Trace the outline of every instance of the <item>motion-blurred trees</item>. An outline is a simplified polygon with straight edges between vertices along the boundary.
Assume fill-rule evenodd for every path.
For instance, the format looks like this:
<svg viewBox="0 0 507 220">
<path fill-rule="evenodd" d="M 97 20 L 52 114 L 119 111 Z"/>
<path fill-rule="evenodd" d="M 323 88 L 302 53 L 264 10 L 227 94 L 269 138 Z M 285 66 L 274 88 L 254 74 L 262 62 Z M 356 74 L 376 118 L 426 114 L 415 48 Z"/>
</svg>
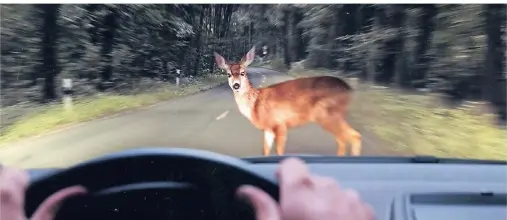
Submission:
<svg viewBox="0 0 507 220">
<path fill-rule="evenodd" d="M 87 81 L 100 91 L 123 86 L 131 87 L 144 77 L 156 80 L 173 80 L 175 68 L 182 69 L 184 74 L 195 76 L 215 71 L 212 52 L 216 51 L 229 59 L 238 60 L 253 45 L 258 46 L 257 54 L 262 54 L 262 45 L 268 46 L 267 60 L 281 59 L 288 69 L 292 63 L 305 60 L 304 66 L 308 68 L 329 68 L 378 83 L 411 89 L 424 88 L 445 93 L 454 99 L 484 99 L 494 104 L 505 118 L 506 5 L 309 5 L 303 4 L 281 5 L 1 5 L 1 56 L 2 92 L 6 88 L 25 88 L 44 85 L 39 98 L 50 100 L 57 97 L 58 77 L 70 77 Z"/>
</svg>

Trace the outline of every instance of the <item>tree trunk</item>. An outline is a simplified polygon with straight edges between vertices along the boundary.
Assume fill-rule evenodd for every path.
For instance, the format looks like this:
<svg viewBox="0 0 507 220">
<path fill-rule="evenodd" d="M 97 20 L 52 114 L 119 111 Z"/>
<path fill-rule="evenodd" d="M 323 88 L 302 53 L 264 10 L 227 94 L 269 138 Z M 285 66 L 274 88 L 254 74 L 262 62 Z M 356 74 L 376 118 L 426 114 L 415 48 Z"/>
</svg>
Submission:
<svg viewBox="0 0 507 220">
<path fill-rule="evenodd" d="M 207 6 L 201 6 L 201 11 L 199 17 L 198 28 L 199 28 L 194 39 L 193 44 L 196 49 L 195 60 L 194 67 L 192 72 L 191 75 L 196 76 L 197 76 L 200 69 L 201 63 L 201 53 L 202 39 L 203 25 L 205 14 L 206 9 L 207 11 Z"/>
<path fill-rule="evenodd" d="M 299 60 L 297 61 L 304 59 L 306 55 L 306 43 L 303 38 L 303 28 L 296 26 L 300 23 L 303 18 L 304 14 L 302 13 L 300 8 L 296 7 L 295 7 L 292 21 L 293 21 L 292 27 L 296 28 L 293 34 L 294 47 L 296 55 L 295 55 L 294 59 Z"/>
<path fill-rule="evenodd" d="M 46 101 L 56 99 L 55 82 L 55 77 L 59 74 L 59 69 L 57 61 L 56 47 L 58 32 L 58 28 L 57 19 L 59 15 L 59 5 L 55 4 L 46 4 L 42 5 L 38 5 L 42 11 L 43 15 L 43 22 L 41 31 L 43 39 L 42 40 L 42 47 L 41 51 L 42 61 L 42 70 L 44 78 L 45 78 L 43 90 L 43 100 Z"/>
<path fill-rule="evenodd" d="M 397 27 L 398 33 L 396 39 L 397 45 L 396 43 L 397 55 L 396 53 L 395 69 L 396 85 L 401 88 L 406 88 L 410 87 L 409 79 L 410 75 L 410 71 L 406 68 L 407 66 L 407 56 L 408 54 L 406 50 L 406 32 L 405 34 L 407 23 L 406 25 L 407 18 L 405 10 L 408 8 L 403 5 L 398 5 L 395 10 L 396 10 L 394 18 L 395 27 Z"/>
<path fill-rule="evenodd" d="M 284 9 L 283 12 L 283 21 L 282 32 L 284 37 L 283 42 L 283 44 L 284 64 L 286 65 L 287 69 L 290 69 L 291 62 L 292 62 L 291 58 L 290 45 L 290 37 L 292 33 L 290 27 L 290 13 L 289 9 Z"/>
<path fill-rule="evenodd" d="M 103 61 L 103 69 L 101 73 L 102 82 L 107 82 L 111 80 L 113 70 L 112 61 L 112 53 L 115 41 L 115 36 L 118 24 L 117 23 L 118 12 L 116 8 L 109 6 L 108 9 L 108 13 L 104 19 L 104 30 L 102 34 L 102 49 L 101 53 Z M 103 87 L 100 88 L 103 89 Z"/>
<path fill-rule="evenodd" d="M 485 61 L 485 66 L 483 88 L 483 92 L 485 99 L 491 101 L 497 109 L 501 120 L 505 121 L 506 117 L 506 112 L 505 107 L 506 103 L 505 72 L 505 59 L 506 61 L 505 52 L 505 43 L 502 43 L 502 26 L 506 21 L 506 5 L 491 5 L 485 5 L 486 22 L 485 29 L 487 36 L 487 49 Z"/>
<path fill-rule="evenodd" d="M 433 33 L 435 29 L 435 17 L 438 11 L 437 7 L 433 4 L 428 4 L 426 5 L 422 5 L 422 15 L 419 19 L 419 23 L 418 28 L 422 29 L 421 34 L 419 34 L 416 39 L 416 45 L 414 59 L 414 67 L 412 67 L 412 81 L 417 81 L 420 82 L 415 84 L 412 86 L 419 87 L 426 87 L 424 80 L 426 78 L 426 74 L 429 68 L 430 58 L 426 54 L 431 44 Z"/>
</svg>

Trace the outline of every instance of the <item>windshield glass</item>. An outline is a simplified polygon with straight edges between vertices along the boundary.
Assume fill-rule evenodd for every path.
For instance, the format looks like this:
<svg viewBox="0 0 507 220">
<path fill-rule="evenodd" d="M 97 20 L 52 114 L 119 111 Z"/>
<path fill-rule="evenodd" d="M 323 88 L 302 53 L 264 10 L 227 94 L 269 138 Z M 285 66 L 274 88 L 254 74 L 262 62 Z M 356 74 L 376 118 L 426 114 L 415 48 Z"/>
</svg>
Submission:
<svg viewBox="0 0 507 220">
<path fill-rule="evenodd" d="M 1 112 L 0 163 L 27 168 L 70 166 L 105 154 L 139 147 L 174 147 L 200 149 L 238 157 L 258 157 L 281 154 L 297 154 L 339 156 L 399 156 L 430 155 L 442 157 L 505 160 L 506 76 L 506 5 L 308 5 L 304 4 L 252 5 L 149 5 L 99 5 L 95 4 L 33 5 L 1 5 Z"/>
</svg>

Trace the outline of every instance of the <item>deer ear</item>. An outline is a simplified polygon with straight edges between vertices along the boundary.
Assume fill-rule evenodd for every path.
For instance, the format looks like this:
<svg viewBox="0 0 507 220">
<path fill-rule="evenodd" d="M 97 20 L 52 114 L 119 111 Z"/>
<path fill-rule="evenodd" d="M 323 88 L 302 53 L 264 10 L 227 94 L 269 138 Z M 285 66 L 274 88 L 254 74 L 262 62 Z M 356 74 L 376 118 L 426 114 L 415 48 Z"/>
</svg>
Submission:
<svg viewBox="0 0 507 220">
<path fill-rule="evenodd" d="M 249 52 L 241 59 L 241 64 L 245 67 L 246 67 L 252 63 L 255 57 L 255 46 L 253 46 Z"/>
<path fill-rule="evenodd" d="M 220 69 L 227 70 L 228 66 L 226 61 L 222 56 L 215 52 L 214 53 L 215 60 L 217 65 Z"/>
</svg>

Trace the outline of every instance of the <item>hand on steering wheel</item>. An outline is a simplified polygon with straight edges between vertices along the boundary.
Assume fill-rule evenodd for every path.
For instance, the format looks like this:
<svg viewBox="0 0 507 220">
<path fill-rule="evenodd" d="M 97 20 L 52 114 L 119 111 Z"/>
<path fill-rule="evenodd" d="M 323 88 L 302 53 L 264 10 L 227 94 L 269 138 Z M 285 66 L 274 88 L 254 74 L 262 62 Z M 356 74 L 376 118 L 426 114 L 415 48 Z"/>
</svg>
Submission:
<svg viewBox="0 0 507 220">
<path fill-rule="evenodd" d="M 360 200 L 359 195 L 354 191 L 349 189 L 343 190 L 339 188 L 338 184 L 334 179 L 327 177 L 311 175 L 306 165 L 301 160 L 294 158 L 290 158 L 281 162 L 279 169 L 276 174 L 279 181 L 280 191 L 280 204 L 277 204 L 268 194 L 254 186 L 244 186 L 238 189 L 238 195 L 247 198 L 253 206 L 255 211 L 257 220 L 328 220 L 332 219 L 349 220 L 374 220 L 373 211 L 371 207 Z"/>
<path fill-rule="evenodd" d="M 23 220 L 27 219 L 24 213 L 25 191 L 28 186 L 29 178 L 27 173 L 21 170 L 14 168 L 4 168 L 0 167 L 0 219 L 11 220 Z M 59 206 L 64 200 L 70 197 L 86 193 L 86 191 L 83 187 L 77 186 L 73 186 L 60 190 L 49 197 L 39 206 L 37 210 L 30 219 L 33 220 L 53 220 Z"/>
</svg>

